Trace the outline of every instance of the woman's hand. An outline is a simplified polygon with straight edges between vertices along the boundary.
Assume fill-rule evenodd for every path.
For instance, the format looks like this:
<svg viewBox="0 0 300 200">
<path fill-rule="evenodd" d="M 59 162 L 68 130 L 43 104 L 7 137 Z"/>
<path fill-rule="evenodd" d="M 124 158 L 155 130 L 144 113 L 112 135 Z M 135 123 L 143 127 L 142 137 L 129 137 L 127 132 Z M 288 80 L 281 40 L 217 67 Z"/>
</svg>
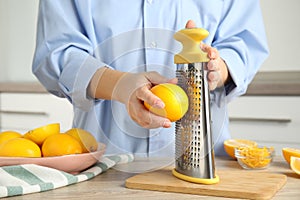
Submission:
<svg viewBox="0 0 300 200">
<path fill-rule="evenodd" d="M 166 105 L 156 96 L 150 91 L 150 88 L 158 84 L 167 82 L 177 84 L 177 78 L 172 79 L 168 79 L 162 76 L 156 72 L 145 72 L 143 73 L 125 73 L 119 80 L 116 84 L 114 90 L 112 94 L 112 99 L 119 101 L 125 104 L 128 112 L 132 119 L 136 122 L 141 126 L 145 128 L 155 128 L 162 127 L 167 128 L 171 127 L 171 121 L 166 118 L 158 116 L 148 111 L 145 107 L 143 102 L 146 102 L 153 107 L 162 108 Z"/>
<path fill-rule="evenodd" d="M 167 128 L 171 127 L 171 122 L 169 119 L 155 115 L 147 110 L 144 105 L 144 102 L 147 102 L 150 106 L 160 108 L 164 108 L 164 103 L 158 97 L 153 94 L 150 90 L 153 86 L 162 83 L 177 83 L 177 78 L 169 79 L 160 75 L 159 73 L 155 72 L 133 73 L 123 72 L 115 70 L 110 69 L 106 67 L 102 67 L 95 73 L 89 85 L 88 92 L 89 96 L 100 99 L 115 100 L 120 102 L 126 105 L 127 110 L 131 118 L 141 126 L 145 128 L 155 128 L 162 127 Z"/>
<path fill-rule="evenodd" d="M 200 46 L 203 51 L 207 52 L 208 57 L 210 60 L 207 65 L 208 74 L 207 77 L 210 91 L 211 90 L 213 90 L 224 85 L 228 79 L 229 75 L 227 66 L 222 58 L 221 58 L 217 49 L 203 43 L 202 42 Z M 194 28 L 196 27 L 195 23 L 191 20 L 189 20 L 186 24 L 186 28 Z"/>
<path fill-rule="evenodd" d="M 226 65 L 219 55 L 219 54 L 218 50 L 210 46 L 205 44 L 201 44 L 201 47 L 203 51 L 207 52 L 208 56 L 210 60 L 207 65 L 208 74 L 207 77 L 210 91 L 211 90 L 213 90 L 217 88 L 218 87 L 224 86 L 228 78 L 228 70 Z"/>
</svg>

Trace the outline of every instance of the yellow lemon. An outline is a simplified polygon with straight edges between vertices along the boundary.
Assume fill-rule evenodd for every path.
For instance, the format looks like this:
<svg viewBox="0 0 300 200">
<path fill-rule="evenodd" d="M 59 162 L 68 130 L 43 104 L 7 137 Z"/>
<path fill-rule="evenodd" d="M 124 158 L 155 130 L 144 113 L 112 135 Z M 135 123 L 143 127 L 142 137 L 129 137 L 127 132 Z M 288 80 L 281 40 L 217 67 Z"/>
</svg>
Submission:
<svg viewBox="0 0 300 200">
<path fill-rule="evenodd" d="M 283 156 L 288 163 L 290 164 L 290 160 L 291 156 L 298 157 L 300 157 L 300 149 L 292 148 L 285 147 L 287 148 L 283 148 L 282 151 Z"/>
<path fill-rule="evenodd" d="M 165 83 L 164 84 L 160 84 L 155 86 L 150 89 L 152 93 L 158 97 L 164 102 L 165 106 L 165 107 L 161 109 L 157 108 L 151 107 L 148 103 L 144 102 L 145 107 L 151 112 L 160 116 L 166 117 L 167 118 L 171 121 L 173 122 L 178 120 L 182 118 L 187 111 L 188 109 L 189 102 L 188 97 L 183 89 L 179 86 L 175 84 Z"/>
<path fill-rule="evenodd" d="M 73 137 L 67 134 L 55 134 L 48 137 L 47 137 L 42 146 L 42 154 L 44 157 L 55 156 L 59 156 L 73 154 L 81 154 L 82 152 L 82 148 L 79 142 Z"/>
<path fill-rule="evenodd" d="M 235 154 L 235 148 L 242 147 L 256 147 L 257 145 L 257 143 L 253 141 L 244 139 L 229 139 L 224 141 L 224 148 L 226 153 L 233 158 L 236 159 Z"/>
<path fill-rule="evenodd" d="M 60 133 L 60 124 L 58 123 L 52 123 L 54 124 L 50 124 L 36 128 L 27 132 L 24 136 L 24 138 L 32 140 L 34 142 L 40 146 L 42 145 L 45 139 L 51 135 Z"/>
<path fill-rule="evenodd" d="M 3 131 L 5 132 L 1 132 L 0 135 L 0 145 L 4 142 L 5 142 L 11 139 L 18 138 L 22 137 L 22 134 L 14 131 Z"/>
<path fill-rule="evenodd" d="M 290 166 L 293 171 L 297 174 L 300 175 L 300 157 L 296 157 L 292 156 L 290 158 Z"/>
<path fill-rule="evenodd" d="M 13 157 L 41 157 L 41 151 L 38 145 L 32 141 L 24 138 L 15 138 L 5 142 L 0 145 L 0 156 Z"/>
<path fill-rule="evenodd" d="M 93 152 L 97 150 L 98 146 L 97 140 L 95 138 L 91 133 L 85 130 L 78 128 L 73 128 L 69 130 L 64 133 L 72 136 L 78 140 L 82 147 L 83 151 L 83 153 Z"/>
</svg>

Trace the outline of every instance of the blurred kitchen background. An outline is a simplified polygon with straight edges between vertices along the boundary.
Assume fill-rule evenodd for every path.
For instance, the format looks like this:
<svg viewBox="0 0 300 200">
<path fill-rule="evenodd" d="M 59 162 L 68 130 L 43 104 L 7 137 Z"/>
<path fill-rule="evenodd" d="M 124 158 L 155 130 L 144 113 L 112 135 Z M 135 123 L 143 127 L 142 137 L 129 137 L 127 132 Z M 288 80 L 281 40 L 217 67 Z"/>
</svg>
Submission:
<svg viewBox="0 0 300 200">
<path fill-rule="evenodd" d="M 277 153 L 281 153 L 280 149 L 285 146 L 300 147 L 300 75 L 300 55 L 299 51 L 300 39 L 300 0 L 260 0 L 271 54 L 263 65 L 246 95 L 229 104 L 232 137 L 237 138 L 252 139 L 263 145 L 276 146 Z M 0 0 L 0 125 L 0 130 L 13 129 L 23 131 L 52 122 L 60 122 L 63 130 L 70 128 L 72 121 L 72 107 L 66 100 L 55 97 L 47 93 L 37 82 L 31 71 L 31 64 L 35 46 L 35 35 L 37 18 L 38 0 Z"/>
</svg>

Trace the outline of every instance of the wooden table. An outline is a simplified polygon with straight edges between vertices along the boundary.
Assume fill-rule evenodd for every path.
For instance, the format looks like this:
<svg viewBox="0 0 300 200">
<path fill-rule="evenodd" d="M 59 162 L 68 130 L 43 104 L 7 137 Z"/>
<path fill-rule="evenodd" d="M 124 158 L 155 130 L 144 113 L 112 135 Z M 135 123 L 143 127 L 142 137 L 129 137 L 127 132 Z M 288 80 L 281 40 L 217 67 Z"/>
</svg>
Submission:
<svg viewBox="0 0 300 200">
<path fill-rule="evenodd" d="M 82 200 L 89 199 L 111 199 L 132 200 L 137 199 L 168 200 L 187 199 L 191 200 L 196 199 L 228 199 L 230 198 L 212 197 L 175 193 L 159 192 L 153 191 L 139 190 L 127 189 L 124 185 L 126 179 L 134 175 L 133 173 L 127 173 L 113 169 L 109 169 L 108 171 L 88 181 L 45 192 L 13 197 L 3 198 L 12 200 L 19 199 L 25 200 L 58 199 L 78 199 Z M 284 174 L 287 176 L 287 183 L 276 195 L 273 199 L 276 200 L 286 200 L 300 199 L 300 177 L 291 170 L 288 165 L 281 156 L 277 156 L 271 166 L 263 172 L 268 172 Z M 236 161 L 226 158 L 216 158 L 216 168 L 219 169 L 242 170 Z"/>
</svg>

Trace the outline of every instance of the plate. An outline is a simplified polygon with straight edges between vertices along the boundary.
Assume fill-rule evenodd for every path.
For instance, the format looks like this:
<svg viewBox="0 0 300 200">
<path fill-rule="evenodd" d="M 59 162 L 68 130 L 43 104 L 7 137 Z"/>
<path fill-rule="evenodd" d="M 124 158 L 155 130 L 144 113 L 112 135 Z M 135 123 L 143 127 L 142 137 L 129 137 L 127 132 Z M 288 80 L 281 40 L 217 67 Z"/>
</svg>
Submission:
<svg viewBox="0 0 300 200">
<path fill-rule="evenodd" d="M 89 153 L 77 154 L 49 157 L 34 158 L 14 157 L 0 157 L 0 167 L 3 166 L 19 165 L 24 164 L 36 164 L 42 166 L 48 167 L 63 171 L 68 173 L 77 174 L 91 166 L 97 162 L 105 152 L 105 144 L 101 143 L 99 143 L 97 151 Z"/>
</svg>

